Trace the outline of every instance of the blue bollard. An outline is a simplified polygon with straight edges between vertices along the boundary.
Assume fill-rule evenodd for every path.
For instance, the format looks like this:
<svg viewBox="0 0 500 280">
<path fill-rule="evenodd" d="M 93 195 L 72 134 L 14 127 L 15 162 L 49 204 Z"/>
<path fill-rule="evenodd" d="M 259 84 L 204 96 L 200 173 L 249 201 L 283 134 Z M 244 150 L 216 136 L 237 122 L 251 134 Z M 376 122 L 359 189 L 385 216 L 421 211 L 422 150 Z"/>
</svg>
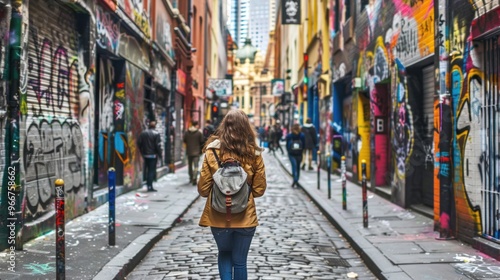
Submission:
<svg viewBox="0 0 500 280">
<path fill-rule="evenodd" d="M 108 171 L 108 196 L 109 212 L 108 231 L 109 235 L 108 242 L 110 246 L 114 246 L 115 244 L 115 235 L 116 237 L 115 230 L 115 200 L 116 178 L 116 174 L 115 170 L 112 166 Z"/>
</svg>

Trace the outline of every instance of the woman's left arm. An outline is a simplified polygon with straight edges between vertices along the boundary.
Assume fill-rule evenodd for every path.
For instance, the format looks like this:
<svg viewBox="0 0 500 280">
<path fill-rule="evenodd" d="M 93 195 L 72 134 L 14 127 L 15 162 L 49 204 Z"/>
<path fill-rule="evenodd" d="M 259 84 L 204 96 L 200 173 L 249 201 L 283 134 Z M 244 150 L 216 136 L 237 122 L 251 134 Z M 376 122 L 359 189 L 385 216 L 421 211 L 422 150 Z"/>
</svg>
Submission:
<svg viewBox="0 0 500 280">
<path fill-rule="evenodd" d="M 212 173 L 210 169 L 210 166 L 208 162 L 209 154 L 213 152 L 211 151 L 206 150 L 202 166 L 200 173 L 200 177 L 197 185 L 198 189 L 198 193 L 203 197 L 208 197 L 213 187 L 213 180 Z"/>
</svg>

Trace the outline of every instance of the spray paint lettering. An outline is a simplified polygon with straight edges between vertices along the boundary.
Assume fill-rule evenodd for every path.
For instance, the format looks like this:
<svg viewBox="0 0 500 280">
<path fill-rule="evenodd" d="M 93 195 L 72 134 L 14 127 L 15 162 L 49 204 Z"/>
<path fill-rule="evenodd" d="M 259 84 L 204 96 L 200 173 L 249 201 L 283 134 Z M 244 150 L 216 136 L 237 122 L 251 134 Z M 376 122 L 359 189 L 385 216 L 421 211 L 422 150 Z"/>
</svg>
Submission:
<svg viewBox="0 0 500 280">
<path fill-rule="evenodd" d="M 31 213 L 37 213 L 39 205 L 44 209 L 50 201 L 52 192 L 51 189 L 56 178 L 64 178 L 67 192 L 72 192 L 77 193 L 84 184 L 84 180 L 82 170 L 82 134 L 78 123 L 74 122 L 54 120 L 50 122 L 46 120 L 42 120 L 38 122 L 33 121 L 27 129 L 23 156 L 24 168 L 26 172 L 26 187 L 27 205 Z"/>
<path fill-rule="evenodd" d="M 118 20 L 116 20 L 112 14 L 106 11 L 99 6 L 98 5 L 96 11 L 97 19 L 96 23 L 97 33 L 97 44 L 101 47 L 105 49 L 109 50 L 113 53 L 118 53 L 119 42 L 120 36 L 120 24 Z"/>
</svg>

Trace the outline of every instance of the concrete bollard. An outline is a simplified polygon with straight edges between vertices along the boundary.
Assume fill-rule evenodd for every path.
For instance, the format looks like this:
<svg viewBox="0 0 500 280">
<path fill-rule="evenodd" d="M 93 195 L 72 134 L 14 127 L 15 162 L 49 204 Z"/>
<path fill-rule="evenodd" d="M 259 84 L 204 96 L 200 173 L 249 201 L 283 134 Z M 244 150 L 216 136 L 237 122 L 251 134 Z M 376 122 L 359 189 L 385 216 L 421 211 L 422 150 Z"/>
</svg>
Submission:
<svg viewBox="0 0 500 280">
<path fill-rule="evenodd" d="M 342 191 L 342 204 L 343 210 L 345 210 L 347 209 L 346 196 L 346 169 L 345 156 L 342 156 L 341 159 L 341 173 Z"/>
<path fill-rule="evenodd" d="M 55 224 L 56 228 L 55 230 L 56 236 L 56 280 L 65 280 L 65 210 L 64 183 L 63 179 L 56 179 L 55 184 L 55 208 L 56 220 Z"/>
<path fill-rule="evenodd" d="M 112 167 L 108 169 L 108 203 L 109 207 L 108 234 L 108 242 L 110 246 L 114 246 L 115 244 L 116 232 L 115 234 L 116 225 L 115 227 L 116 222 L 115 217 L 115 202 L 116 180 L 116 174 L 115 169 Z"/>
<path fill-rule="evenodd" d="M 367 194 L 367 188 L 366 169 L 366 162 L 363 158 L 362 163 L 362 189 L 363 209 L 363 224 L 364 228 L 367 228 L 368 226 L 368 213 Z"/>
</svg>

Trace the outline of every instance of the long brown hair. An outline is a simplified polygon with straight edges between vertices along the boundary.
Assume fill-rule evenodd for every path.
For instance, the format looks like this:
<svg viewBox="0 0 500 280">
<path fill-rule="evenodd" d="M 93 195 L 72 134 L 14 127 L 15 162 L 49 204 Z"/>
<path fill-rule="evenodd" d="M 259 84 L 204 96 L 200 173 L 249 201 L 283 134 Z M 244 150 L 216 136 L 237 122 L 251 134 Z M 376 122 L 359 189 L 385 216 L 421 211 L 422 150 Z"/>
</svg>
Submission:
<svg viewBox="0 0 500 280">
<path fill-rule="evenodd" d="M 292 130 L 291 128 L 292 133 L 296 134 L 300 134 L 301 130 L 301 128 L 300 124 L 296 123 L 294 125 L 293 123 Z"/>
<path fill-rule="evenodd" d="M 236 109 L 231 109 L 226 115 L 212 136 L 208 139 L 207 144 L 211 143 L 214 139 L 220 139 L 220 154 L 231 154 L 236 156 L 241 161 L 245 163 L 252 162 L 255 158 L 255 151 L 262 151 L 262 149 L 257 145 L 255 128 L 251 125 L 247 115 L 242 110 Z"/>
</svg>

